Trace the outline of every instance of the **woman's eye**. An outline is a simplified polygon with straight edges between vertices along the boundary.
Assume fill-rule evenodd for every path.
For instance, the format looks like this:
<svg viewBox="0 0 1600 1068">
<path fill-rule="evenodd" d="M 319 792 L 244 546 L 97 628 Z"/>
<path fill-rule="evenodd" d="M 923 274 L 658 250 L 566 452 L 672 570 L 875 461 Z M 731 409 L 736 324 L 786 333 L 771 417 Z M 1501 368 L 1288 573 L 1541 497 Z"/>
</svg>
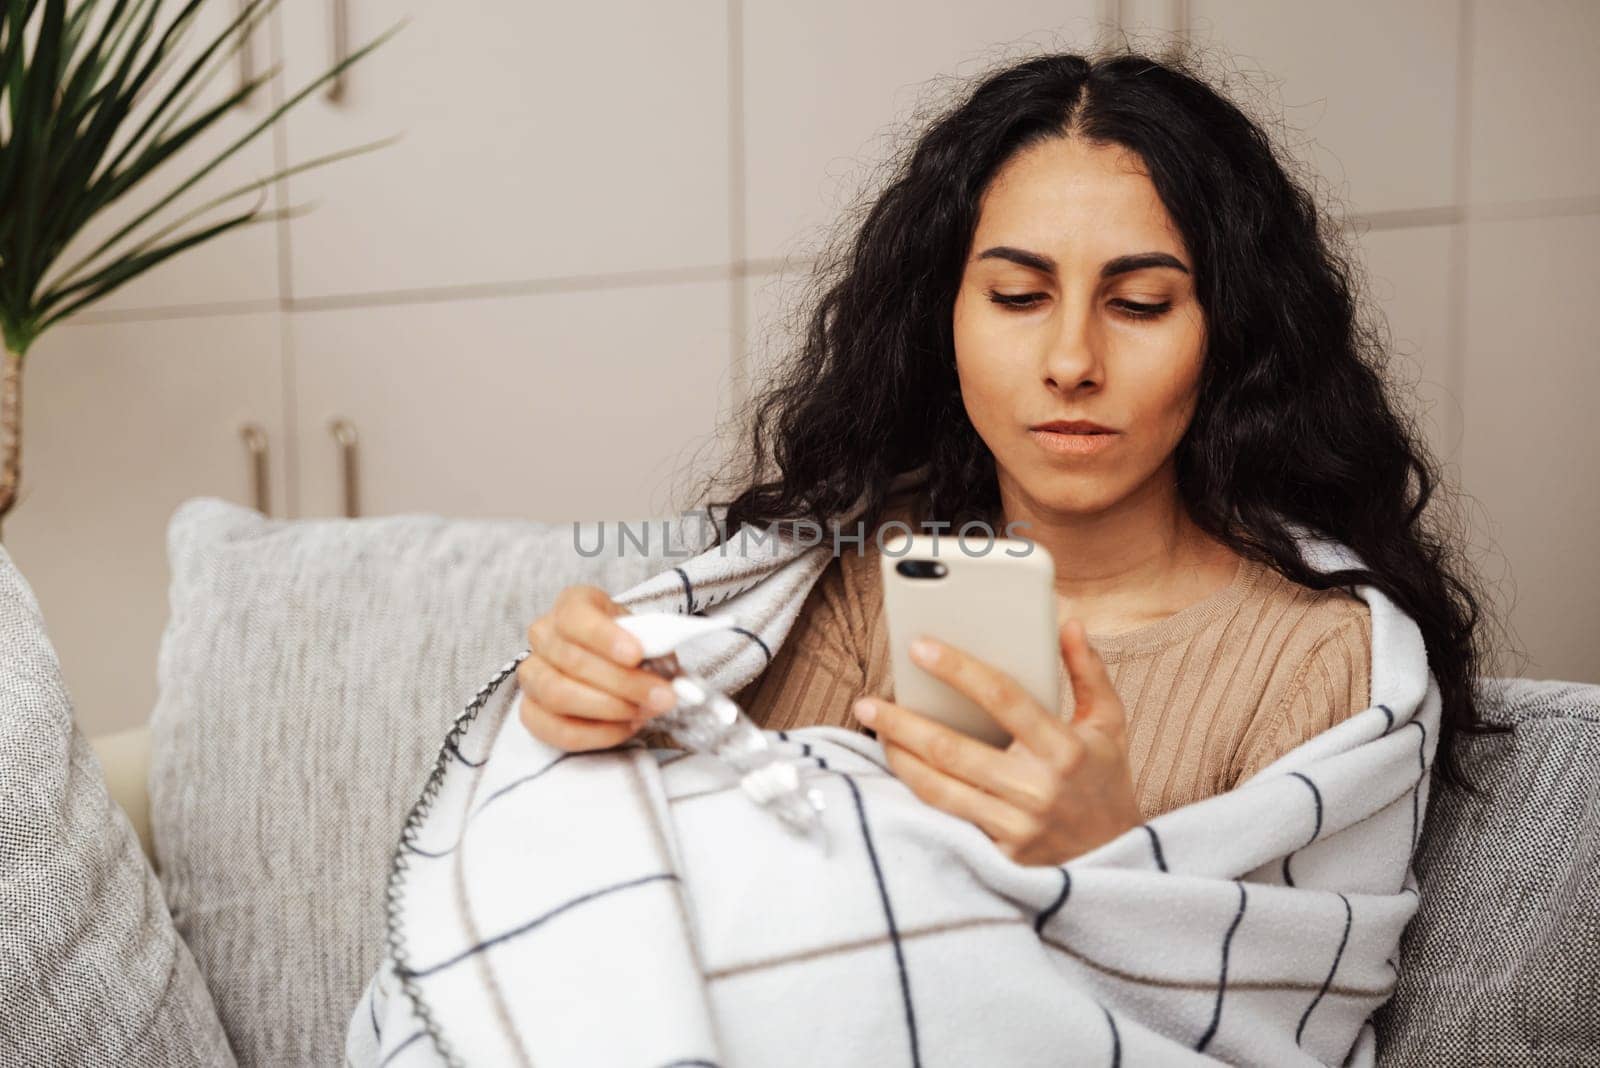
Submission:
<svg viewBox="0 0 1600 1068">
<path fill-rule="evenodd" d="M 994 303 L 1009 307 L 1026 308 L 1031 306 L 1046 296 L 1041 293 L 1017 294 L 1003 294 L 990 290 L 989 297 Z"/>
<path fill-rule="evenodd" d="M 1163 314 L 1171 308 L 1171 302 L 1146 303 L 1120 299 L 1111 301 L 1111 305 L 1127 318 L 1138 319 L 1154 318 Z M 991 301 L 1005 307 L 1019 309 L 1029 309 L 1048 297 L 1046 293 L 1006 294 L 990 290 L 988 296 Z"/>
<path fill-rule="evenodd" d="M 1166 312 L 1171 306 L 1171 302 L 1153 303 L 1143 303 L 1125 300 L 1117 300 L 1112 302 L 1113 306 L 1118 307 L 1128 318 L 1153 318 Z"/>
</svg>

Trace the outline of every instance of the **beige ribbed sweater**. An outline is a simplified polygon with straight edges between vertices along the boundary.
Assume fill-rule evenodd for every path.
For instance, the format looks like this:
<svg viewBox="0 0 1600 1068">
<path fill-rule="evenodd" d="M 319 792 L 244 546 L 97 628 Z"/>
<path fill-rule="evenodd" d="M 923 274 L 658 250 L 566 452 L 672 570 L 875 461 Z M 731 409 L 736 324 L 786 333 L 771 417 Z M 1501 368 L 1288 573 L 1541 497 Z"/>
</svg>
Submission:
<svg viewBox="0 0 1600 1068">
<path fill-rule="evenodd" d="M 1243 561 L 1230 585 L 1152 625 L 1110 636 L 1089 635 L 1126 707 L 1131 768 L 1145 819 L 1229 789 L 1294 746 L 1369 705 L 1370 631 L 1366 604 L 1342 591 L 1313 591 L 1254 561 Z M 817 579 L 789 635 L 763 674 L 733 696 L 758 724 L 773 730 L 828 724 L 871 733 L 849 710 L 854 699 L 864 693 L 893 700 L 877 546 L 868 537 L 864 553 L 847 544 Z M 1059 712 L 1070 717 L 1074 702 L 1064 671 Z"/>
</svg>

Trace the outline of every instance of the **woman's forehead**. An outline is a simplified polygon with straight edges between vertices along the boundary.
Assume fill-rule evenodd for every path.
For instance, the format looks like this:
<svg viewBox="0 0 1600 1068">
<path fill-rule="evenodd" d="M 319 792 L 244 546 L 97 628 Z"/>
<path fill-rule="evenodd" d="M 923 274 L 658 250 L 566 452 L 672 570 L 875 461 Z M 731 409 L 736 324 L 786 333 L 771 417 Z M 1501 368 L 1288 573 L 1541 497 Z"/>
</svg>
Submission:
<svg viewBox="0 0 1600 1068">
<path fill-rule="evenodd" d="M 996 243 L 1044 251 L 1060 262 L 1072 257 L 1121 255 L 1133 247 L 1184 254 L 1183 241 L 1137 155 L 1120 146 L 1099 146 L 1076 138 L 1049 140 L 1013 157 L 997 174 L 982 198 L 974 245 L 975 252 Z"/>
</svg>

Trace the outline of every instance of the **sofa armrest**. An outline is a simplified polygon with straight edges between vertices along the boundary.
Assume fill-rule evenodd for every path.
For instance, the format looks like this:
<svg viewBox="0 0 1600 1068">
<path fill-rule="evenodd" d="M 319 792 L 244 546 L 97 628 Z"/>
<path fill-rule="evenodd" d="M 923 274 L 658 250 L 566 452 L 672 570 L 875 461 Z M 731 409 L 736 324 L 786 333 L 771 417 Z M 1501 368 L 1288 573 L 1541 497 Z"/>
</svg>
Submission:
<svg viewBox="0 0 1600 1068">
<path fill-rule="evenodd" d="M 112 733 L 90 737 L 89 741 L 100 762 L 109 794 L 122 808 L 137 834 L 141 847 L 152 867 L 156 864 L 151 835 L 147 786 L 150 756 L 150 734 L 147 725 Z"/>
</svg>

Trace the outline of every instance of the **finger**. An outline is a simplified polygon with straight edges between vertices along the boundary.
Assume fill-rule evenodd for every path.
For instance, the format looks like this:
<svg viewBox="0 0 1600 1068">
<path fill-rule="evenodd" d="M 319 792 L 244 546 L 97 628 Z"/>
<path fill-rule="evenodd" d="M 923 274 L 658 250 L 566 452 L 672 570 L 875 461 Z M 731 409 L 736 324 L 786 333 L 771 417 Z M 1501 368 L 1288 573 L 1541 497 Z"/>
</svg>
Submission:
<svg viewBox="0 0 1600 1068">
<path fill-rule="evenodd" d="M 623 723 L 600 723 L 568 717 L 552 712 L 525 694 L 520 697 L 519 718 L 530 734 L 548 744 L 567 752 L 581 752 L 614 747 L 630 739 L 639 729 L 633 722 Z"/>
<path fill-rule="evenodd" d="M 911 644 L 911 655 L 915 663 L 969 698 L 986 711 L 1017 740 L 1038 756 L 1048 759 L 1064 757 L 1067 744 L 1058 713 L 1046 710 L 1011 677 L 961 649 L 923 635 Z"/>
<path fill-rule="evenodd" d="M 1119 729 L 1123 728 L 1121 703 L 1102 660 L 1089 643 L 1082 622 L 1070 620 L 1062 626 L 1060 634 L 1061 648 L 1075 698 L 1074 723 L 1092 723 L 1102 728 L 1114 726 Z"/>
<path fill-rule="evenodd" d="M 954 777 L 945 774 L 919 757 L 916 753 L 893 743 L 885 743 L 885 753 L 895 774 L 924 802 L 976 825 L 995 842 L 1007 844 L 1023 842 L 1031 833 L 1034 826 L 1027 814 L 998 798 Z"/>
<path fill-rule="evenodd" d="M 646 669 L 624 667 L 560 636 L 552 626 L 534 628 L 530 636 L 530 651 L 561 674 L 616 697 L 652 714 L 660 714 L 674 707 L 676 700 L 666 681 L 657 673 Z"/>
<path fill-rule="evenodd" d="M 869 713 L 880 740 L 914 754 L 926 765 L 1026 811 L 1041 812 L 1051 798 L 1047 784 L 1029 777 L 1018 761 L 1000 750 L 917 712 L 878 698 L 863 697 L 855 707 Z"/>
<path fill-rule="evenodd" d="M 552 613 L 557 633 L 562 637 L 625 667 L 635 667 L 643 657 L 643 649 L 638 639 L 615 622 L 615 615 L 627 614 L 626 609 L 616 605 L 605 592 L 593 586 L 578 585 L 564 589 L 558 596 Z"/>
<path fill-rule="evenodd" d="M 641 717 L 641 710 L 636 704 L 621 699 L 562 673 L 536 654 L 531 654 L 522 661 L 517 670 L 519 686 L 524 694 L 543 706 L 566 716 L 583 719 L 614 721 L 630 721 Z"/>
</svg>

